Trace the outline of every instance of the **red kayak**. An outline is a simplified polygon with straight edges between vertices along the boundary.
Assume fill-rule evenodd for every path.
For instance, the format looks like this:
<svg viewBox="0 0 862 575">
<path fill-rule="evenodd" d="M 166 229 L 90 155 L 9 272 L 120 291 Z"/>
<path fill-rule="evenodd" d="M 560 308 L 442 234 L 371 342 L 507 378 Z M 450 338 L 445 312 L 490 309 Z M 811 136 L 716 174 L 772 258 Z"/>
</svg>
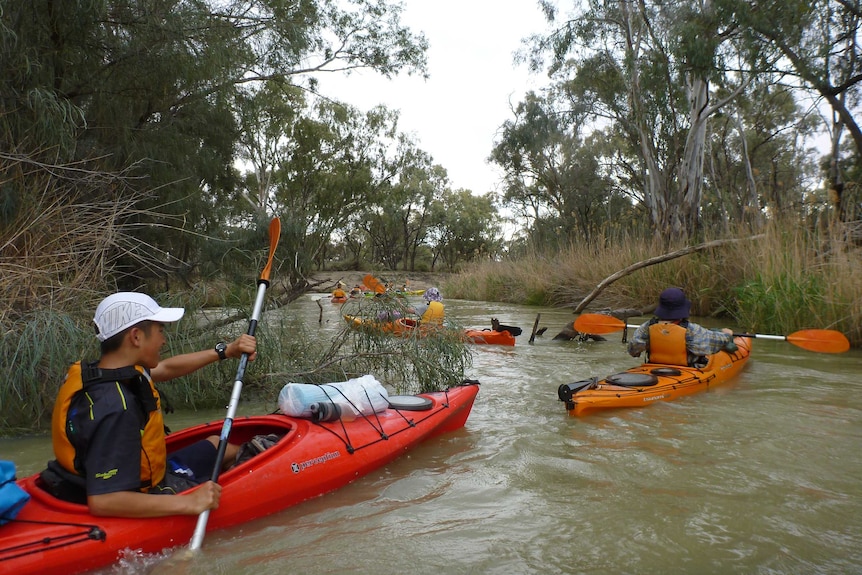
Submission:
<svg viewBox="0 0 862 575">
<path fill-rule="evenodd" d="M 273 446 L 222 474 L 219 480 L 223 487 L 219 508 L 211 512 L 207 532 L 251 521 L 339 488 L 395 459 L 421 442 L 462 427 L 469 415 L 478 391 L 477 383 L 467 383 L 446 391 L 408 396 L 391 396 L 389 409 L 350 421 L 337 420 L 323 423 L 280 415 L 252 416 L 233 420 L 231 441 L 245 442 L 259 435 L 275 434 L 281 437 Z M 175 516 L 150 519 L 132 519 L 97 517 L 89 514 L 86 506 L 64 502 L 53 497 L 40 487 L 39 474 L 17 481 L 32 497 L 14 520 L 0 527 L 0 572 L 12 574 L 71 574 L 99 568 L 116 562 L 126 548 L 139 553 L 158 553 L 169 548 L 188 545 L 195 529 L 197 516 Z M 167 439 L 169 452 L 211 435 L 219 435 L 223 423 L 218 421 L 189 428 L 169 435 Z"/>
</svg>

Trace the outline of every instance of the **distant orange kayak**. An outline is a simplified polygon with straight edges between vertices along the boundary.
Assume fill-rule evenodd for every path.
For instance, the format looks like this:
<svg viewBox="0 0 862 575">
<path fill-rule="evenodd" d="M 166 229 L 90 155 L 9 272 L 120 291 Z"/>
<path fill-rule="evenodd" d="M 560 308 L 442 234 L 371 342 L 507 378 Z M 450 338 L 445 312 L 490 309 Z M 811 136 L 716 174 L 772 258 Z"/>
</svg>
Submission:
<svg viewBox="0 0 862 575">
<path fill-rule="evenodd" d="M 565 404 L 568 415 L 577 416 L 605 409 L 649 406 L 658 401 L 670 401 L 683 396 L 699 392 L 728 381 L 740 373 L 750 356 L 752 339 L 744 337 L 738 337 L 733 340 L 739 349 L 732 353 L 724 351 L 709 356 L 708 364 L 704 368 L 646 363 L 600 380 L 596 378 L 561 385 L 558 389 L 558 397 Z"/>
<path fill-rule="evenodd" d="M 418 330 L 419 336 L 424 336 L 441 329 L 446 329 L 434 324 L 421 324 L 418 320 L 410 318 L 400 318 L 394 321 L 385 321 L 348 315 L 344 315 L 344 319 L 355 328 L 363 327 L 378 330 L 400 336 L 409 336 Z M 463 331 L 464 340 L 469 343 L 478 344 L 487 344 L 515 346 L 515 338 L 509 331 L 497 331 L 486 329 L 468 329 Z"/>
<path fill-rule="evenodd" d="M 471 343 L 478 344 L 487 344 L 515 346 L 515 337 L 508 331 L 498 331 L 486 329 L 481 330 L 473 329 L 469 329 L 465 331 L 465 336 Z"/>
<path fill-rule="evenodd" d="M 407 318 L 400 318 L 396 321 L 381 320 L 344 314 L 344 319 L 351 327 L 378 330 L 396 335 L 402 335 L 410 332 L 415 329 L 419 324 L 418 320 Z"/>
</svg>

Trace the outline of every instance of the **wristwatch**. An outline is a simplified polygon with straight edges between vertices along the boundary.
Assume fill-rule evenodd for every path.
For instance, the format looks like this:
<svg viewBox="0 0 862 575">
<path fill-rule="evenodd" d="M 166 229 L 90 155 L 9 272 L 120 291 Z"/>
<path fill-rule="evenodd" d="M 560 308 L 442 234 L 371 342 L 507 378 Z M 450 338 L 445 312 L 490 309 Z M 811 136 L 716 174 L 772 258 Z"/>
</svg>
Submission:
<svg viewBox="0 0 862 575">
<path fill-rule="evenodd" d="M 227 344 L 221 340 L 215 345 L 214 349 L 218 355 L 220 360 L 225 360 L 227 357 L 226 352 L 227 348 Z"/>
</svg>

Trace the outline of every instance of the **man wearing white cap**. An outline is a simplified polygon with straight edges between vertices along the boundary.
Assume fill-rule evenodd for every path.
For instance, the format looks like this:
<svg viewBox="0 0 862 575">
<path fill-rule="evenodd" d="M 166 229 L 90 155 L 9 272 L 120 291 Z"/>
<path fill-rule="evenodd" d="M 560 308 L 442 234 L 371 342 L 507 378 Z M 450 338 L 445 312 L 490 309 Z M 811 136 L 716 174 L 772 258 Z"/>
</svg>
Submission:
<svg viewBox="0 0 862 575">
<path fill-rule="evenodd" d="M 56 400 L 52 420 L 52 439 L 56 458 L 41 475 L 55 495 L 73 501 L 86 502 L 94 515 L 136 517 L 152 517 L 180 514 L 195 515 L 218 506 L 221 487 L 209 480 L 216 460 L 218 436 L 213 436 L 167 456 L 164 425 L 159 394 L 154 384 L 183 376 L 214 362 L 248 353 L 251 361 L 256 357 L 255 337 L 244 334 L 229 344 L 220 342 L 210 349 L 176 356 L 161 361 L 160 352 L 165 343 L 165 324 L 178 321 L 184 314 L 184 308 L 162 308 L 150 297 L 141 293 L 121 292 L 105 298 L 96 309 L 94 321 L 102 355 L 97 362 L 77 362 L 70 367 Z M 229 444 L 225 456 L 226 465 L 234 460 L 238 447 Z M 155 497 L 151 494 L 176 494 L 199 484 L 200 488 L 171 497 Z"/>
</svg>

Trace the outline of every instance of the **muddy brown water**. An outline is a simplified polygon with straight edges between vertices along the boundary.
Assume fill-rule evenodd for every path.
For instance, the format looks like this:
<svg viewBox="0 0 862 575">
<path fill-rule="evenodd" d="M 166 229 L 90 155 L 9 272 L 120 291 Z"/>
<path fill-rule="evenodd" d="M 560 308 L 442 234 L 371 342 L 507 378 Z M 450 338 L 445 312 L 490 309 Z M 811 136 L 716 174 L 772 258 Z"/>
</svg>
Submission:
<svg viewBox="0 0 862 575">
<path fill-rule="evenodd" d="M 815 354 L 783 342 L 756 340 L 752 357 L 741 377 L 707 392 L 641 409 L 611 411 L 579 418 L 568 417 L 555 392 L 560 383 L 617 372 L 639 361 L 628 357 L 616 336 L 605 342 L 561 342 L 550 339 L 572 316 L 568 311 L 481 302 L 447 301 L 447 316 L 468 327 L 489 327 L 491 316 L 524 329 L 514 348 L 475 346 L 470 375 L 483 382 L 474 409 L 464 429 L 427 443 L 389 465 L 337 491 L 237 528 L 208 534 L 201 552 L 170 572 L 205 574 L 359 573 L 364 574 L 731 573 L 862 573 L 862 352 L 856 350 L 840 355 Z M 21 475 L 38 471 L 51 454 L 47 438 L 0 440 L 0 457 L 15 461 Z M 96 573 L 146 573 L 158 570 L 162 557 L 138 556 L 130 550 L 122 562 Z M 317 323 L 319 308 L 310 296 L 292 304 L 287 312 Z M 224 416 L 220 412 L 169 415 L 172 428 Z M 337 329 L 339 308 L 326 302 L 322 331 Z M 527 341 L 537 312 L 548 331 L 531 345 Z"/>
</svg>

